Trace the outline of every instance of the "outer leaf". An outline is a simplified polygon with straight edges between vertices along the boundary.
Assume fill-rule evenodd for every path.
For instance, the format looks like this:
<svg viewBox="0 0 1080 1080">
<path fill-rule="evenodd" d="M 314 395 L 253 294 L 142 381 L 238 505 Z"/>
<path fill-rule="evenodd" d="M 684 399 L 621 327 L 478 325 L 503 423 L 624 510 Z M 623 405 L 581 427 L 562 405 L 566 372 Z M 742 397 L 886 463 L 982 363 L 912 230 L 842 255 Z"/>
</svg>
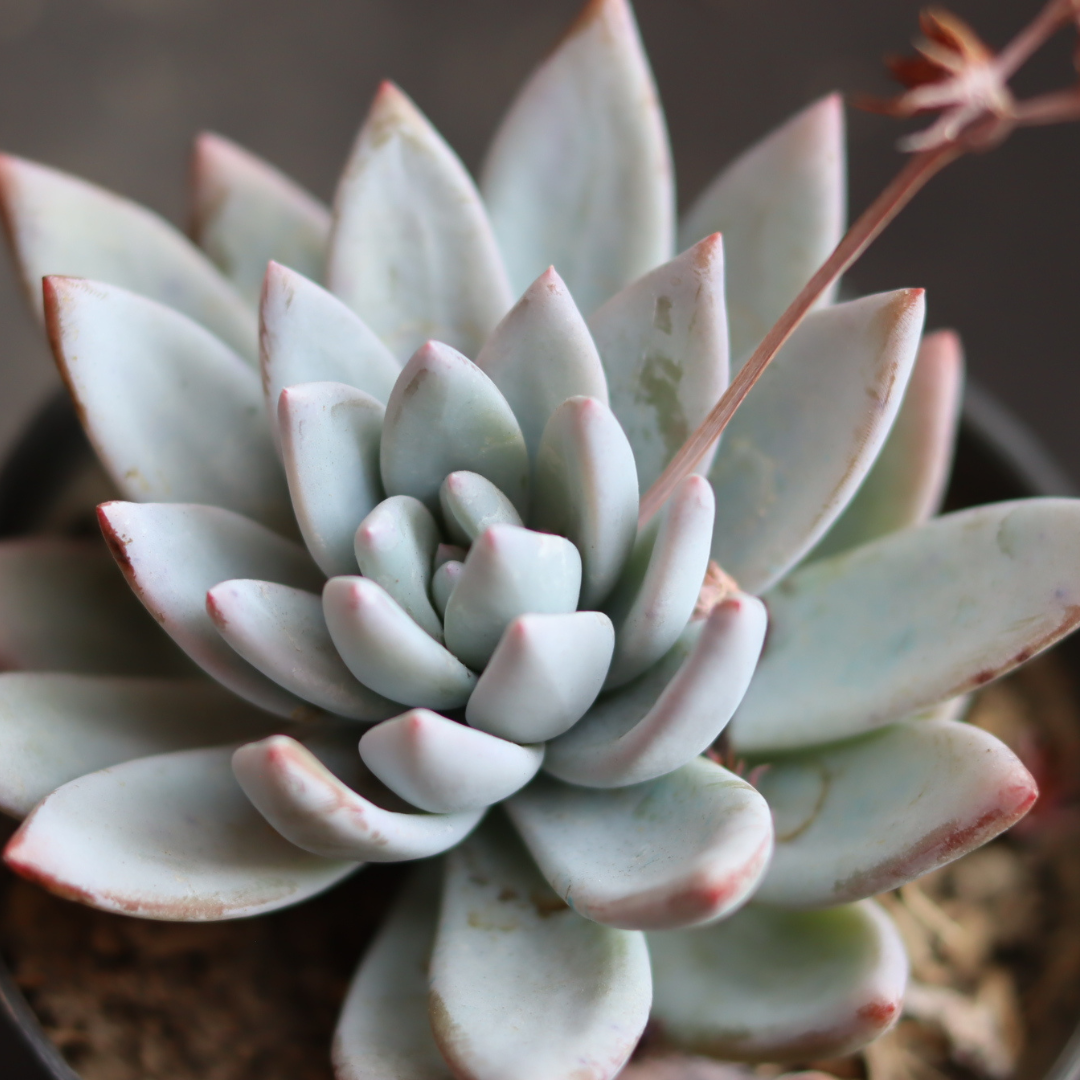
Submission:
<svg viewBox="0 0 1080 1080">
<path fill-rule="evenodd" d="M 643 935 L 596 925 L 578 917 L 553 894 L 503 823 L 493 822 L 449 855 L 442 908 L 431 965 L 431 1022 L 437 1044 L 455 1077 L 472 1080 L 609 1080 L 616 1075 L 631 1052 L 645 1024 L 651 996 L 649 963 Z"/>
<path fill-rule="evenodd" d="M 284 477 L 274 455 L 270 434 L 261 406 L 258 378 L 248 365 L 209 332 L 180 313 L 147 298 L 113 286 L 71 278 L 48 277 L 44 283 L 46 320 L 56 359 L 99 456 L 123 494 L 140 501 L 200 502 L 232 509 L 279 530 L 289 530 L 292 520 Z"/>
<path fill-rule="evenodd" d="M 941 331 L 924 337 L 900 411 L 881 452 L 853 499 L 809 557 L 814 558 L 827 556 L 909 526 L 922 523 L 938 510 L 945 492 L 952 461 L 962 401 L 963 355 L 959 339 L 952 331 Z"/>
<path fill-rule="evenodd" d="M 674 192 L 669 147 L 661 107 L 629 4 L 622 0 L 592 0 L 555 50 L 525 84 L 497 132 L 483 171 L 483 191 L 516 293 L 524 290 L 548 265 L 555 265 L 584 313 L 592 311 L 634 279 L 670 257 L 673 238 Z"/>
<path fill-rule="evenodd" d="M 738 593 L 714 607 L 705 621 L 691 624 L 673 649 L 636 681 L 600 699 L 575 727 L 549 744 L 544 769 L 568 783 L 605 788 L 635 784 L 656 778 L 681 767 L 708 748 L 726 725 L 750 683 L 764 640 L 767 618 L 765 607 L 755 598 Z"/>
<path fill-rule="evenodd" d="M 427 970 L 437 924 L 440 875 L 438 866 L 424 863 L 411 875 L 356 972 L 343 1005 L 334 1039 L 332 1060 L 338 1080 L 453 1080 L 432 1037 L 427 1008 L 428 990 Z"/>
<path fill-rule="evenodd" d="M 234 696 L 209 681 L 76 675 L 7 673 L 0 676 L 0 811 L 21 818 L 53 790 L 85 774 L 140 757 L 218 743 L 261 737 L 271 730 L 273 719 L 237 700 Z"/>
<path fill-rule="evenodd" d="M 59 670 L 75 673 L 126 675 L 190 675 L 194 670 L 164 634 L 159 633 L 130 592 L 109 555 L 94 543 L 40 537 L 0 541 L 0 669 Z"/>
<path fill-rule="evenodd" d="M 308 749 L 288 736 L 278 735 L 239 748 L 233 758 L 233 770 L 246 795 L 277 831 L 301 848 L 329 858 L 361 859 L 374 862 L 397 862 L 429 857 L 458 844 L 476 825 L 485 811 L 479 810 L 443 815 L 405 813 L 387 809 L 344 784 Z"/>
<path fill-rule="evenodd" d="M 614 414 L 600 400 L 577 396 L 564 402 L 551 416 L 540 443 L 535 466 L 535 482 L 530 522 L 538 528 L 567 536 L 580 551 L 582 563 L 581 606 L 596 607 L 612 589 L 632 547 L 637 528 L 638 496 L 634 453 Z"/>
<path fill-rule="evenodd" d="M 205 609 L 206 591 L 221 581 L 237 578 L 278 581 L 299 588 L 318 589 L 321 577 L 303 549 L 252 521 L 220 508 L 194 505 L 109 502 L 98 507 L 99 522 L 110 549 L 136 595 L 181 648 L 205 671 L 238 695 L 276 715 L 297 719 L 310 716 L 312 708 L 252 667 L 221 638 Z"/>
<path fill-rule="evenodd" d="M 609 619 L 600 612 L 579 611 L 568 614 L 525 614 L 513 620 L 505 630 L 466 707 L 466 719 L 471 726 L 522 743 L 546 741 L 566 731 L 583 716 L 600 692 L 614 646 L 614 633 Z"/>
<path fill-rule="evenodd" d="M 206 609 L 219 633 L 237 653 L 270 679 L 302 699 L 339 716 L 366 721 L 384 720 L 400 711 L 400 706 L 368 689 L 355 679 L 334 648 L 323 614 L 319 595 L 273 582 L 253 580 L 231 580 L 220 583 L 207 592 Z"/>
<path fill-rule="evenodd" d="M 885 724 L 987 683 L 1055 642 L 1080 622 L 1080 568 L 1075 555 L 1080 545 L 1080 500 L 1029 499 L 974 508 L 949 515 L 798 570 L 767 597 L 771 623 L 769 645 L 730 732 L 734 745 L 743 753 L 796 748 L 844 738 Z"/>
<path fill-rule="evenodd" d="M 623 289 L 591 317 L 589 323 L 607 373 L 612 408 L 633 447 L 641 490 L 647 491 L 685 441 L 711 411 L 728 384 L 728 336 L 724 294 L 723 242 L 716 233 Z M 705 473 L 712 457 L 708 455 L 697 467 Z"/>
<path fill-rule="evenodd" d="M 993 736 L 968 724 L 929 719 L 911 721 L 824 749 L 778 759 L 762 777 L 759 786 L 773 810 L 778 840 L 774 861 L 757 895 L 762 902 L 800 908 L 842 903 L 893 889 L 967 853 L 1011 826 L 1030 809 L 1038 794 L 1035 782 L 1016 756 Z"/>
<path fill-rule="evenodd" d="M 902 290 L 844 303 L 810 315 L 788 340 L 728 427 L 709 474 L 718 498 L 712 557 L 748 591 L 758 593 L 777 581 L 817 542 L 852 497 L 878 454 L 900 405 L 917 350 L 925 309 L 922 290 Z"/>
<path fill-rule="evenodd" d="M 839 94 L 832 94 L 808 107 L 735 160 L 711 184 L 690 209 L 680 229 L 679 247 L 685 248 L 713 232 L 723 233 L 729 268 L 727 298 L 733 357 L 741 364 L 840 240 L 844 227 L 846 196 L 843 104 Z"/>
<path fill-rule="evenodd" d="M 589 330 L 566 285 L 552 266 L 527 288 L 521 298 L 493 331 L 475 361 L 500 389 L 520 423 L 530 457 L 535 456 L 544 428 L 555 409 L 568 398 L 582 394 L 608 404 L 608 387 L 600 356 Z"/>
<path fill-rule="evenodd" d="M 813 912 L 785 912 L 752 903 L 731 918 L 702 930 L 649 934 L 655 984 L 654 1015 L 665 1041 L 678 1047 L 731 1060 L 804 1061 L 850 1054 L 882 1033 L 899 1016 L 908 968 L 904 945 L 890 919 L 877 904 L 867 902 Z"/>
<path fill-rule="evenodd" d="M 268 261 L 276 259 L 317 280 L 322 275 L 331 223 L 329 209 L 277 169 L 225 137 L 205 131 L 196 138 L 192 162 L 193 238 L 250 303 L 257 304 Z"/>
<path fill-rule="evenodd" d="M 428 338 L 437 338 L 473 357 L 513 301 L 503 266 L 481 199 L 463 164 L 416 107 L 393 83 L 382 83 L 341 178 L 335 200 L 335 219 L 327 270 L 328 286 L 370 325 L 398 357 L 405 359 Z"/>
<path fill-rule="evenodd" d="M 543 746 L 523 746 L 465 726 L 426 709 L 415 709 L 371 729 L 360 739 L 360 753 L 366 765 L 387 787 L 411 804 L 432 813 L 453 813 L 484 808 L 512 795 L 534 777 L 543 759 Z"/>
<path fill-rule="evenodd" d="M 4 220 L 32 306 L 42 316 L 41 281 L 47 274 L 89 278 L 134 291 L 178 310 L 204 326 L 251 363 L 256 359 L 256 328 L 253 314 L 232 286 L 194 245 L 158 215 L 124 198 L 68 174 L 14 156 L 0 155 L 0 199 Z"/>
<path fill-rule="evenodd" d="M 546 879 L 578 914 L 608 925 L 634 929 L 663 929 L 695 925 L 723 917 L 745 902 L 764 873 L 774 843 L 769 805 L 749 784 L 709 760 L 699 758 L 659 779 L 610 792 L 592 791 L 543 778 L 512 798 L 506 806 Z"/>
<path fill-rule="evenodd" d="M 333 295 L 295 271 L 271 261 L 266 270 L 260 306 L 260 359 L 264 393 L 275 440 L 279 442 L 278 407 L 281 390 L 287 387 L 308 382 L 340 382 L 363 391 L 385 404 L 401 369 L 396 359 L 359 317 Z"/>
<path fill-rule="evenodd" d="M 26 820 L 7 845 L 4 858 L 10 868 L 58 895 L 109 911 L 146 918 L 198 922 L 250 916 L 294 904 L 328 888 L 355 870 L 355 863 L 320 859 L 286 842 L 256 813 L 230 773 L 231 748 L 180 751 L 131 761 L 76 779 L 49 795 Z"/>
<path fill-rule="evenodd" d="M 450 347 L 433 341 L 420 348 L 404 367 L 388 402 L 381 449 L 382 477 L 387 494 L 409 494 L 423 501 L 433 512 L 438 510 L 438 491 L 446 476 L 455 471 L 467 470 L 484 476 L 503 492 L 522 513 L 527 503 L 529 465 L 524 440 L 513 412 L 495 385 L 476 365 Z"/>
<path fill-rule="evenodd" d="M 357 567 L 353 544 L 356 529 L 383 496 L 379 467 L 379 448 L 385 408 L 371 395 L 341 383 L 321 382 L 289 387 L 282 391 L 278 406 L 281 447 L 293 507 L 300 530 L 313 558 L 327 576 L 355 572 Z"/>
</svg>

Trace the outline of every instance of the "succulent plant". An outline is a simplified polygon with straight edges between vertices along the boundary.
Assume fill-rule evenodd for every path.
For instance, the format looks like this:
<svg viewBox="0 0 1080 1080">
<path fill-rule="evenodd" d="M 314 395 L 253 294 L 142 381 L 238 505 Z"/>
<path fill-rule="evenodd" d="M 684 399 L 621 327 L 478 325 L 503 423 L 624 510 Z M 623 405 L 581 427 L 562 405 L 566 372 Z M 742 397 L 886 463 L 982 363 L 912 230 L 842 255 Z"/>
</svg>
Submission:
<svg viewBox="0 0 1080 1080">
<path fill-rule="evenodd" d="M 812 105 L 726 168 L 675 228 L 669 147 L 652 80 L 626 0 L 594 0 L 521 92 L 494 139 L 480 188 L 414 105 L 393 85 L 381 87 L 340 180 L 333 213 L 264 162 L 216 135 L 196 143 L 194 245 L 150 211 L 55 170 L 10 157 L 0 163 L 0 191 L 17 260 L 92 443 L 124 498 L 98 507 L 103 533 L 132 590 L 185 655 L 147 622 L 103 550 L 56 538 L 9 541 L 0 549 L 0 651 L 13 672 L 0 676 L 0 807 L 26 819 L 5 850 L 8 866 L 57 893 L 108 910 L 157 919 L 230 919 L 300 902 L 371 862 L 422 860 L 360 967 L 344 1006 L 334 1053 L 340 1077 L 525 1080 L 615 1076 L 651 1017 L 666 1043 L 733 1059 L 802 1060 L 852 1050 L 898 1016 L 907 966 L 896 930 L 870 898 L 957 857 L 1010 826 L 1036 799 L 1033 779 L 1004 744 L 959 720 L 964 695 L 1054 642 L 1080 621 L 1080 502 L 1037 498 L 937 517 L 954 440 L 963 363 L 955 334 L 923 334 L 923 293 L 911 289 L 821 305 L 794 333 L 698 472 L 684 478 L 658 518 L 639 524 L 639 498 L 720 397 L 737 367 L 840 238 L 844 214 L 842 109 L 834 95 Z"/>
</svg>

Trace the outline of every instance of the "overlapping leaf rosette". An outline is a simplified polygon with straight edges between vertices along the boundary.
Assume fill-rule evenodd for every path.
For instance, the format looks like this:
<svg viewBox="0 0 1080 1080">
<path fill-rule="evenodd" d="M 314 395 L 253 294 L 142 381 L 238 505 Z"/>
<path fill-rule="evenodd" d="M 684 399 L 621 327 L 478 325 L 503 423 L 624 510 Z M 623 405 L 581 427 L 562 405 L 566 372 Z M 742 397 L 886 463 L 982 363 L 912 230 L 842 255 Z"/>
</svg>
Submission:
<svg viewBox="0 0 1080 1080">
<path fill-rule="evenodd" d="M 911 289 L 826 305 L 806 319 L 746 401 L 701 471 L 684 479 L 658 518 L 639 527 L 639 498 L 723 393 L 730 375 L 838 240 L 844 213 L 842 113 L 835 96 L 814 104 L 726 168 L 675 229 L 668 141 L 650 73 L 625 0 L 595 0 L 526 85 L 495 137 L 479 193 L 460 161 L 399 89 L 382 87 L 345 168 L 332 213 L 265 163 L 215 135 L 198 140 L 194 170 L 197 248 L 151 212 L 55 170 L 7 157 L 0 178 L 12 244 L 90 438 L 124 498 L 99 507 L 102 531 L 132 590 L 188 659 L 146 620 L 104 551 L 67 540 L 10 540 L 0 551 L 0 652 L 13 672 L 0 676 L 0 803 L 26 819 L 5 852 L 9 866 L 56 892 L 108 910 L 159 919 L 227 919 L 302 901 L 371 862 L 423 860 L 361 965 L 344 1008 L 334 1055 L 341 1077 L 571 1078 L 615 1075 L 651 1017 L 667 1044 L 737 1059 L 809 1059 L 858 1047 L 898 1016 L 907 966 L 896 931 L 870 898 L 992 838 L 1032 806 L 1035 783 L 1005 745 L 956 719 L 956 699 L 1052 643 L 1080 619 L 1080 506 L 1051 498 L 995 505 L 928 520 L 941 498 L 956 426 L 962 360 L 953 334 L 922 335 L 923 294 Z"/>
</svg>

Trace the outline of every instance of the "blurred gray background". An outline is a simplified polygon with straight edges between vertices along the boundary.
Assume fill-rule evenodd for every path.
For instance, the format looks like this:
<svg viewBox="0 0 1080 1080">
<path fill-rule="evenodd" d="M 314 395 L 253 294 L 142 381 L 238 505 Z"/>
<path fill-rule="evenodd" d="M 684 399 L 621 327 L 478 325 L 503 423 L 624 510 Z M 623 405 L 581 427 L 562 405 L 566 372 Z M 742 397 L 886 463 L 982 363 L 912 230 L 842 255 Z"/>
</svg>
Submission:
<svg viewBox="0 0 1080 1080">
<path fill-rule="evenodd" d="M 498 118 L 522 79 L 559 36 L 581 0 L 82 0 L 0 0 L 0 148 L 68 169 L 146 203 L 179 224 L 185 224 L 187 158 L 192 135 L 206 127 L 228 135 L 280 166 L 324 199 L 330 197 L 337 172 L 380 78 L 399 81 L 474 170 Z M 965 339 L 971 371 L 1036 428 L 1073 474 L 1080 475 L 1080 303 L 1080 125 L 1020 133 L 1000 150 L 956 164 L 925 191 L 848 277 L 851 289 L 862 292 L 917 284 L 928 289 L 930 326 L 955 326 Z M 904 51 L 916 31 L 918 0 L 637 0 L 636 9 L 668 115 L 683 204 L 735 153 L 804 104 L 826 91 L 890 93 L 880 60 L 885 51 Z M 57 381 L 49 354 L 29 317 L 6 257 L 0 260 L 0 454 Z M 852 212 L 862 209 L 901 163 L 893 145 L 900 129 L 894 121 L 849 110 Z M 953 6 L 997 46 L 1034 13 L 1039 0 L 959 0 Z M 1075 77 L 1064 38 L 1017 85 L 1024 90 L 1063 84 Z"/>
</svg>

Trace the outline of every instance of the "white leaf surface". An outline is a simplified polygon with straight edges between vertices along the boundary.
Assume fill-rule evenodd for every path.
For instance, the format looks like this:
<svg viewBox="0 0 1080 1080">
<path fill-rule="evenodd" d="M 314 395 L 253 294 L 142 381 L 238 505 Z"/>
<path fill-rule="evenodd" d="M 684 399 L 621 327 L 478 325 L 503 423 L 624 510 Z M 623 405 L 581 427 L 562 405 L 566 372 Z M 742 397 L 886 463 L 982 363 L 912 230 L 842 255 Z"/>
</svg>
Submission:
<svg viewBox="0 0 1080 1080">
<path fill-rule="evenodd" d="M 313 708 L 244 661 L 221 637 L 206 611 L 206 592 L 219 582 L 236 578 L 267 580 L 310 590 L 321 588 L 321 576 L 303 549 L 254 522 L 221 508 L 197 505 L 108 502 L 98 507 L 99 522 L 114 557 L 139 599 L 175 641 L 203 670 L 242 698 L 276 715 L 298 719 L 310 716 Z"/>
<path fill-rule="evenodd" d="M 624 0 L 591 0 L 555 50 L 528 79 L 496 133 L 483 170 L 482 188 L 515 292 L 520 293 L 551 264 L 558 270 L 583 313 L 590 313 L 634 279 L 671 257 L 674 231 L 674 189 L 669 145 L 662 110 L 629 4 Z"/>
<path fill-rule="evenodd" d="M 275 439 L 279 444 L 278 405 L 283 388 L 309 382 L 338 382 L 357 388 L 385 404 L 400 372 L 400 364 L 367 325 L 339 299 L 303 275 L 272 261 L 266 269 L 260 307 L 260 362 L 266 406 Z"/>
<path fill-rule="evenodd" d="M 323 590 L 323 609 L 331 637 L 344 662 L 360 681 L 382 695 L 402 704 L 447 709 L 463 705 L 475 685 L 476 677 L 460 660 L 422 629 L 388 593 L 374 581 L 359 576 L 331 578 Z"/>
<path fill-rule="evenodd" d="M 118 914 L 173 921 L 209 921 L 250 916 L 294 904 L 327 889 L 355 870 L 355 861 L 325 860 L 303 851 L 283 839 L 258 814 L 235 781 L 230 767 L 231 747 L 181 751 L 137 759 L 81 777 L 58 789 L 41 802 L 9 841 L 4 856 L 9 868 L 58 895 Z"/>
<path fill-rule="evenodd" d="M 550 267 L 527 288 L 521 298 L 497 326 L 477 356 L 476 363 L 502 392 L 519 421 L 531 459 L 535 456 L 544 428 L 555 409 L 569 397 L 584 395 L 608 404 L 608 386 L 599 354 L 584 318 L 554 267 Z"/>
<path fill-rule="evenodd" d="M 788 912 L 753 903 L 727 920 L 698 930 L 652 933 L 648 938 L 655 983 L 653 1014 L 669 1045 L 731 1061 L 806 1061 L 851 1054 L 884 1031 L 900 1014 L 908 967 L 904 945 L 892 921 L 877 904 L 868 901 L 814 912 Z"/>
<path fill-rule="evenodd" d="M 378 455 L 385 408 L 371 395 L 341 383 L 317 382 L 288 387 L 281 391 L 278 408 L 282 456 L 292 504 L 301 533 L 313 559 L 327 576 L 356 572 L 357 566 L 352 544 L 357 527 L 383 497 Z"/>
<path fill-rule="evenodd" d="M 434 1041 L 428 1014 L 428 967 L 437 924 L 441 879 L 440 866 L 424 863 L 414 871 L 395 900 L 388 917 L 367 950 L 350 985 L 335 1031 L 332 1056 L 337 1080 L 454 1080 Z"/>
<path fill-rule="evenodd" d="M 322 277 L 331 223 L 329 209 L 275 167 L 230 140 L 211 132 L 202 132 L 195 140 L 192 166 L 193 238 L 251 305 L 257 305 L 268 261 L 275 259 L 314 279 Z"/>
<path fill-rule="evenodd" d="M 739 593 L 717 604 L 705 620 L 691 624 L 668 654 L 635 681 L 601 697 L 578 724 L 549 744 L 544 769 L 560 779 L 589 787 L 610 788 L 640 783 L 673 771 L 702 753 L 724 729 L 745 693 L 762 650 L 768 615 L 761 600 Z"/>
<path fill-rule="evenodd" d="M 282 531 L 293 524 L 285 478 L 275 457 L 270 433 L 262 408 L 258 377 L 240 357 L 200 325 L 176 311 L 136 293 L 109 285 L 74 278 L 48 277 L 44 284 L 46 322 L 59 366 L 100 459 L 123 494 L 137 501 L 198 502 L 226 507 Z"/>
<path fill-rule="evenodd" d="M 55 789 L 87 773 L 149 755 L 262 737 L 272 730 L 274 719 L 246 704 L 212 682 L 192 679 L 163 679 L 47 673 L 10 673 L 0 674 L 0 810 L 17 818 L 27 815 L 35 804 Z"/>
<path fill-rule="evenodd" d="M 958 336 L 950 331 L 941 331 L 924 336 L 901 408 L 880 454 L 851 502 L 808 558 L 814 559 L 836 553 L 912 525 L 920 524 L 937 512 L 944 497 L 951 466 L 960 417 L 963 382 L 963 354 Z"/>
<path fill-rule="evenodd" d="M 478 193 L 463 164 L 416 107 L 393 83 L 382 83 L 342 175 L 335 198 L 334 221 L 327 270 L 329 288 L 360 315 L 399 358 L 405 359 L 427 339 L 436 338 L 473 357 L 512 303 L 512 296 L 490 223 Z"/>
<path fill-rule="evenodd" d="M 307 748 L 288 736 L 278 735 L 239 748 L 233 757 L 233 770 L 246 795 L 276 830 L 299 848 L 327 857 L 376 862 L 408 861 L 435 855 L 459 843 L 479 822 L 484 809 L 453 814 L 406 813 L 385 808 L 346 785 Z"/>
<path fill-rule="evenodd" d="M 94 542 L 47 537 L 0 541 L 0 669 L 123 675 L 189 675 L 195 672 L 186 659 L 155 626 L 130 591 L 106 550 Z"/>
<path fill-rule="evenodd" d="M 898 411 L 915 358 L 925 311 L 923 290 L 898 290 L 836 305 L 808 316 L 783 347 L 729 424 L 709 473 L 716 495 L 717 508 L 712 556 L 746 591 L 758 593 L 776 582 L 812 548 L 846 506 L 876 458 Z"/>
<path fill-rule="evenodd" d="M 752 685 L 731 727 L 732 743 L 744 754 L 821 744 L 872 729 L 985 684 L 1058 640 L 1080 623 L 1080 500 L 1030 499 L 978 507 L 942 517 L 800 569 L 768 595 L 770 640 Z"/>
<path fill-rule="evenodd" d="M 206 609 L 219 633 L 238 654 L 273 681 L 304 700 L 337 715 L 363 721 L 379 721 L 399 713 L 401 707 L 358 683 L 335 650 L 323 614 L 321 599 L 317 594 L 274 582 L 238 579 L 219 583 L 207 592 Z"/>
<path fill-rule="evenodd" d="M 763 337 L 841 239 L 846 213 L 846 163 L 843 104 L 839 94 L 831 94 L 803 110 L 736 159 L 709 185 L 688 212 L 678 232 L 680 250 L 717 231 L 723 234 L 728 266 L 727 305 L 733 357 L 740 364 Z"/>
<path fill-rule="evenodd" d="M 705 758 L 698 758 L 659 779 L 613 791 L 588 790 L 544 777 L 508 801 L 507 810 L 552 888 L 579 914 L 607 925 L 633 929 L 666 929 L 691 926 L 721 918 L 744 903 L 760 880 L 773 849 L 773 832 L 769 806 L 750 784 Z"/>
<path fill-rule="evenodd" d="M 438 492 L 446 476 L 460 469 L 478 473 L 493 483 L 522 513 L 527 505 L 529 466 L 524 440 L 513 412 L 493 382 L 472 362 L 449 346 L 432 340 L 416 351 L 403 370 L 388 401 L 381 448 L 381 470 L 386 493 L 411 495 L 423 501 L 434 513 L 438 510 Z"/>
<path fill-rule="evenodd" d="M 577 916 L 548 888 L 505 823 L 494 821 L 453 851 L 448 857 L 442 907 L 431 964 L 431 1021 L 435 1039 L 454 1076 L 477 1080 L 611 1080 L 632 1052 L 647 1019 L 651 993 L 649 962 L 643 935 L 594 924 Z"/>
<path fill-rule="evenodd" d="M 610 620 L 600 612 L 580 611 L 567 614 L 528 614 L 517 617 L 506 628 L 466 707 L 466 719 L 471 726 L 520 743 L 547 741 L 565 732 L 585 714 L 601 690 L 612 653 L 615 635 Z"/>
<path fill-rule="evenodd" d="M 360 754 L 366 765 L 387 787 L 411 804 L 432 813 L 453 813 L 484 808 L 518 791 L 537 773 L 543 758 L 543 746 L 521 746 L 454 721 L 425 709 L 414 709 L 369 730 L 360 740 Z"/>
<path fill-rule="evenodd" d="M 439 501 L 443 521 L 450 538 L 468 547 L 484 530 L 495 524 L 523 525 L 522 519 L 509 499 L 490 481 L 476 473 L 458 470 L 448 475 L 439 490 Z"/>
<path fill-rule="evenodd" d="M 604 364 L 611 396 L 611 405 L 633 449 L 641 492 L 647 490 L 721 397 L 728 384 L 729 350 L 724 294 L 724 259 L 722 238 L 716 233 L 624 288 L 590 317 L 589 324 Z M 711 453 L 698 464 L 697 471 L 706 472 L 711 460 Z"/>
<path fill-rule="evenodd" d="M 775 759 L 757 785 L 772 808 L 776 826 L 776 855 L 756 897 L 764 903 L 800 908 L 843 903 L 891 890 L 976 848 L 1012 825 L 1029 810 L 1038 795 L 1035 782 L 1016 756 L 994 736 L 971 725 L 947 720 L 920 719 L 898 724 L 843 743 Z"/>
<path fill-rule="evenodd" d="M 673 647 L 693 614 L 708 566 L 714 523 L 715 500 L 710 483 L 701 476 L 691 475 L 682 481 L 665 506 L 657 528 L 643 532 L 616 588 L 604 605 L 616 626 L 615 650 L 605 685 L 607 689 L 620 686 L 639 676 Z"/>
<path fill-rule="evenodd" d="M 429 598 L 433 562 L 440 540 L 439 524 L 424 504 L 410 496 L 396 495 L 384 500 L 367 515 L 356 531 L 354 541 L 355 560 L 364 576 L 376 582 L 433 638 L 441 644 L 443 638 L 441 621 Z"/>
<path fill-rule="evenodd" d="M 507 626 L 521 614 L 563 614 L 575 611 L 581 587 L 581 558 L 575 545 L 562 537 L 508 525 L 496 525 L 485 531 L 470 548 L 458 581 L 447 603 L 444 626 L 447 647 L 473 670 L 482 670 L 493 654 Z"/>
<path fill-rule="evenodd" d="M 638 491 L 634 453 L 614 413 L 596 398 L 574 397 L 562 403 L 553 413 L 542 436 L 536 458 L 533 500 L 529 518 L 534 527 L 569 537 L 581 554 L 582 566 L 581 606 L 597 607 L 614 586 L 633 545 L 637 529 Z"/>
<path fill-rule="evenodd" d="M 200 323 L 252 364 L 257 358 L 257 330 L 254 313 L 203 253 L 170 224 L 150 210 L 95 185 L 51 168 L 9 155 L 0 155 L 0 199 L 23 281 L 33 309 L 43 317 L 41 281 L 47 274 L 94 279 L 139 293 L 175 309 Z"/>
</svg>

